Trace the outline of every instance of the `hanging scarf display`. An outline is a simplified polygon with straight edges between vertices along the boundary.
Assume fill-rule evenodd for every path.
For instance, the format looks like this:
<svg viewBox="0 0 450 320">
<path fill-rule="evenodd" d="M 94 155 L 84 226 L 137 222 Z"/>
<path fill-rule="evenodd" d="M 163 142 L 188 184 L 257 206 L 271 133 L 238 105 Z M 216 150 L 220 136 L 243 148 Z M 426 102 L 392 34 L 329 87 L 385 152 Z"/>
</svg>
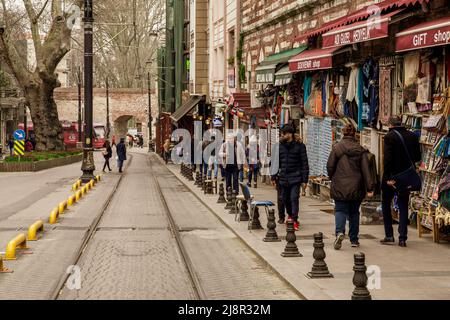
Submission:
<svg viewBox="0 0 450 320">
<path fill-rule="evenodd" d="M 391 115 L 391 105 L 392 99 L 391 88 L 392 84 L 391 79 L 391 68 L 382 68 L 380 72 L 380 97 L 379 116 L 379 120 L 383 123 L 381 124 L 387 125 L 389 118 Z"/>
<path fill-rule="evenodd" d="M 362 131 L 364 129 L 363 118 L 364 109 L 363 111 L 364 83 L 364 76 L 362 68 L 360 68 L 359 70 L 358 68 L 357 85 L 357 95 L 356 97 L 358 109 L 358 131 Z"/>
<path fill-rule="evenodd" d="M 312 88 L 312 81 L 313 81 L 311 76 L 306 76 L 304 82 L 303 86 L 304 90 L 304 105 L 306 105 L 309 98 L 311 94 Z"/>
</svg>

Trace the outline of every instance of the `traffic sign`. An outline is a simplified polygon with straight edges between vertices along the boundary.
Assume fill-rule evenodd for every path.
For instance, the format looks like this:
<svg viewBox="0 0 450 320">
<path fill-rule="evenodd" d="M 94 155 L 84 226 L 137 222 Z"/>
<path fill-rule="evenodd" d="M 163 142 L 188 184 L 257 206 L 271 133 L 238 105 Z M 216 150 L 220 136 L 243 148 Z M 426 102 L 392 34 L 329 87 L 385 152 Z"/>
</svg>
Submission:
<svg viewBox="0 0 450 320">
<path fill-rule="evenodd" d="M 24 130 L 19 129 L 14 132 L 14 139 L 18 141 L 22 141 L 25 140 L 26 136 L 26 134 Z"/>
<path fill-rule="evenodd" d="M 14 143 L 14 154 L 17 156 L 24 156 L 25 150 L 25 143 L 22 139 L 21 141 L 16 140 Z"/>
</svg>

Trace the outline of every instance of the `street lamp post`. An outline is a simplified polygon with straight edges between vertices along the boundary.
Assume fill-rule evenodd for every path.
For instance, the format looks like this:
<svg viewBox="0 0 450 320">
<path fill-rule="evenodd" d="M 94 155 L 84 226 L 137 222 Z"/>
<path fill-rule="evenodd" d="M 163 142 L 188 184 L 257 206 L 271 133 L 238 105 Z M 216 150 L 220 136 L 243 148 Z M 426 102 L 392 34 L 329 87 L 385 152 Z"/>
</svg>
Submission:
<svg viewBox="0 0 450 320">
<path fill-rule="evenodd" d="M 83 157 L 82 168 L 83 174 L 81 179 L 85 184 L 94 178 L 95 165 L 94 160 L 94 152 L 92 140 L 93 140 L 93 21 L 94 23 L 93 14 L 93 9 L 92 0 L 84 0 L 84 66 L 85 70 L 84 74 L 85 80 L 85 128 Z"/>
<path fill-rule="evenodd" d="M 78 66 L 77 76 L 78 96 L 78 142 L 80 146 L 79 146 L 81 149 L 82 141 L 82 91 L 81 87 L 82 85 L 81 72 L 81 68 L 82 67 Z"/>
<path fill-rule="evenodd" d="M 109 95 L 109 80 L 107 76 L 106 81 L 106 110 L 107 116 L 106 120 L 107 130 L 106 136 L 108 140 L 110 136 L 111 125 L 110 124 L 110 114 Z"/>
<path fill-rule="evenodd" d="M 151 75 L 149 71 L 148 73 L 148 103 L 149 107 L 148 112 L 148 118 L 149 138 L 149 148 L 148 152 L 153 152 L 154 150 L 153 141 L 152 126 L 152 122 L 153 118 L 152 117 L 151 98 Z"/>
</svg>

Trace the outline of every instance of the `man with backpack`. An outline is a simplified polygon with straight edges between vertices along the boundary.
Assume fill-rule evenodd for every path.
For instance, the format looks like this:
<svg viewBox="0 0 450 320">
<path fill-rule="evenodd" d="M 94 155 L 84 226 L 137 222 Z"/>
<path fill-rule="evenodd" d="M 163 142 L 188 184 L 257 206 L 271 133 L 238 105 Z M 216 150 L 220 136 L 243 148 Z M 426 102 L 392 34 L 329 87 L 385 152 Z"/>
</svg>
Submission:
<svg viewBox="0 0 450 320">
<path fill-rule="evenodd" d="M 340 250 L 345 237 L 346 221 L 349 220 L 349 237 L 351 242 L 351 246 L 357 248 L 359 244 L 360 207 L 362 201 L 366 196 L 373 197 L 376 184 L 370 169 L 368 151 L 361 146 L 355 137 L 356 133 L 356 128 L 351 124 L 344 126 L 343 133 L 344 137 L 340 142 L 334 145 L 327 164 L 328 175 L 331 180 L 331 196 L 335 203 L 336 239 L 334 243 L 334 250 Z"/>
<path fill-rule="evenodd" d="M 380 243 L 385 245 L 395 243 L 392 224 L 392 220 L 391 205 L 396 193 L 399 210 L 399 247 L 406 247 L 408 229 L 408 220 L 410 191 L 419 191 L 417 190 L 408 190 L 403 188 L 401 178 L 402 173 L 407 179 L 416 178 L 420 180 L 415 171 L 415 164 L 422 159 L 419 138 L 414 134 L 402 126 L 402 121 L 401 117 L 396 116 L 389 118 L 389 124 L 390 132 L 385 136 L 384 143 L 384 171 L 382 183 L 382 204 L 385 232 L 386 237 Z M 420 186 L 415 187 L 420 190 Z"/>
</svg>

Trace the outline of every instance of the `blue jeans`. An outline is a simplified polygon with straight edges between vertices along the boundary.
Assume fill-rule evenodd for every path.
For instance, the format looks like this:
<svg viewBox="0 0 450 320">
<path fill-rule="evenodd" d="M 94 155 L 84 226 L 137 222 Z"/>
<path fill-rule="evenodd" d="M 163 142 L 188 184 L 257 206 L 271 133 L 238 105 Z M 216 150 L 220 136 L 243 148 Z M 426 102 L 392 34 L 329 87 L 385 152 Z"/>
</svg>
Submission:
<svg viewBox="0 0 450 320">
<path fill-rule="evenodd" d="M 349 220 L 349 235 L 351 243 L 357 243 L 359 239 L 360 212 L 361 201 L 335 201 L 335 214 L 336 232 L 336 236 L 341 233 L 345 234 L 346 226 L 346 220 Z"/>
</svg>

